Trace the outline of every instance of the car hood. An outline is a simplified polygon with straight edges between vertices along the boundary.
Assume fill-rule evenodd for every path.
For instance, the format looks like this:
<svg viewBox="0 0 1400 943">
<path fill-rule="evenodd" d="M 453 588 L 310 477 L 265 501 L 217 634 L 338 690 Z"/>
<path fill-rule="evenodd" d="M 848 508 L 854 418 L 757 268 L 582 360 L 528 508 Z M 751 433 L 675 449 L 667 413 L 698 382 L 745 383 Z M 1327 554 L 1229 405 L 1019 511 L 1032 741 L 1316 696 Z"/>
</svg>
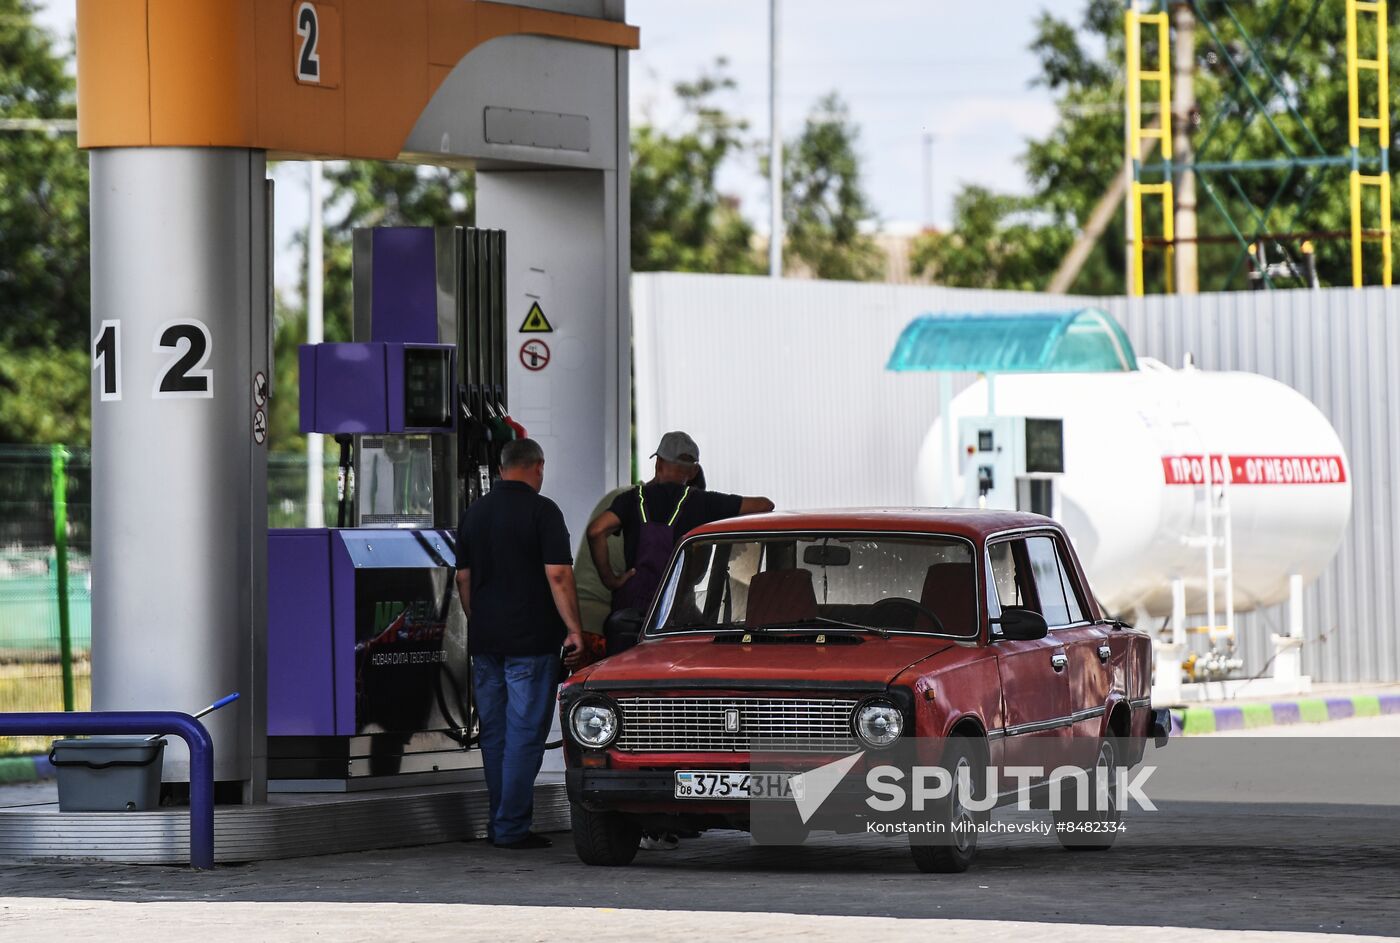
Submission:
<svg viewBox="0 0 1400 943">
<path fill-rule="evenodd" d="M 818 644 L 814 641 L 767 640 L 754 644 L 735 644 L 732 637 L 705 635 L 649 639 L 625 652 L 608 658 L 581 673 L 579 680 L 589 689 L 672 688 L 679 690 L 690 687 L 755 689 L 771 683 L 782 687 L 797 684 L 818 688 L 824 684 L 884 686 L 904 670 L 957 644 L 951 640 L 927 636 L 899 635 L 888 637 L 860 636 L 853 642 Z"/>
</svg>

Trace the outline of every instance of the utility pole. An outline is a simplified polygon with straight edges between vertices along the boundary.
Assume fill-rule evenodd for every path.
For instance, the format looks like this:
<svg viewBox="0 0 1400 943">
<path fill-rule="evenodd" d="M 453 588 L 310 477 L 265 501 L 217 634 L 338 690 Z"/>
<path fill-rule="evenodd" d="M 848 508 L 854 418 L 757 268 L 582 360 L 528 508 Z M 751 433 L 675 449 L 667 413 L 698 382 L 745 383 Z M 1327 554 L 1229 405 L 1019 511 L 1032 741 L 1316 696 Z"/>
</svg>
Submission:
<svg viewBox="0 0 1400 943">
<path fill-rule="evenodd" d="M 1195 294 L 1199 291 L 1198 270 L 1196 196 L 1195 175 L 1190 166 L 1194 158 L 1191 146 L 1192 114 L 1194 107 L 1194 77 L 1195 65 L 1194 42 L 1195 19 L 1192 4 L 1178 1 L 1173 16 L 1175 31 L 1173 58 L 1173 160 L 1177 168 L 1174 181 L 1175 291 L 1180 294 Z"/>
<path fill-rule="evenodd" d="M 770 200 L 770 241 L 769 252 L 770 276 L 775 278 L 782 277 L 783 222 L 783 144 L 781 135 L 779 102 L 780 50 L 780 0 L 769 0 L 770 14 L 770 162 L 769 174 Z"/>
<path fill-rule="evenodd" d="M 933 177 L 933 148 L 936 138 L 932 133 L 924 133 L 923 139 L 924 226 L 931 230 L 935 227 L 934 214 Z"/>
<path fill-rule="evenodd" d="M 1133 151 L 1132 140 L 1134 87 L 1129 86 L 1124 97 L 1123 152 L 1124 158 L 1122 176 L 1122 183 L 1124 206 L 1124 294 L 1131 296 L 1135 282 L 1135 266 L 1136 244 L 1134 225 L 1134 194 L 1135 164 L 1137 157 Z M 1126 0 L 1125 7 L 1132 9 L 1138 0 Z M 1130 66 L 1127 77 L 1130 84 L 1133 80 L 1132 70 Z M 1129 55 L 1133 46 L 1130 36 Z"/>
<path fill-rule="evenodd" d="M 323 315 L 323 278 L 322 161 L 311 161 L 308 165 L 309 172 L 308 187 L 309 218 L 306 284 L 307 326 L 307 344 L 318 344 L 324 340 Z M 313 432 L 307 438 L 306 497 L 306 527 L 319 528 L 324 527 L 323 494 L 323 436 Z"/>
</svg>

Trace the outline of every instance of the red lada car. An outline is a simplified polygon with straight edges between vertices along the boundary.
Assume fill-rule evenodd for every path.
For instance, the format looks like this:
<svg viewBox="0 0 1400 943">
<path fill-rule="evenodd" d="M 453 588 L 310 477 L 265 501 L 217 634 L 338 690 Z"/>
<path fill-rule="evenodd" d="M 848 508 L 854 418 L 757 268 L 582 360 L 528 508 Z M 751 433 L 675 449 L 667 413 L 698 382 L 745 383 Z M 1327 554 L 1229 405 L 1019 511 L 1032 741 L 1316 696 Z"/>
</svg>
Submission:
<svg viewBox="0 0 1400 943">
<path fill-rule="evenodd" d="M 876 509 L 772 514 L 732 519 L 696 529 L 679 546 L 649 614 L 638 614 L 639 644 L 574 674 L 559 692 L 575 847 L 585 863 L 617 866 L 632 861 L 643 833 L 750 827 L 751 800 L 764 785 L 750 765 L 759 748 L 803 759 L 805 769 L 863 751 L 867 758 L 905 738 L 936 738 L 944 764 L 1014 764 L 1025 745 L 1046 745 L 1046 738 L 1087 748 L 1083 769 L 1132 765 L 1139 757 L 1114 755 L 1125 738 L 1165 737 L 1168 719 L 1150 706 L 1150 643 L 1147 635 L 1103 618 L 1061 526 L 1044 516 L 1001 511 Z M 917 866 L 928 871 L 963 871 L 977 850 L 975 831 L 945 845 L 910 842 Z M 944 813 L 953 818 L 965 814 L 954 791 Z M 1096 835 L 1077 844 L 1105 848 L 1113 839 Z"/>
</svg>

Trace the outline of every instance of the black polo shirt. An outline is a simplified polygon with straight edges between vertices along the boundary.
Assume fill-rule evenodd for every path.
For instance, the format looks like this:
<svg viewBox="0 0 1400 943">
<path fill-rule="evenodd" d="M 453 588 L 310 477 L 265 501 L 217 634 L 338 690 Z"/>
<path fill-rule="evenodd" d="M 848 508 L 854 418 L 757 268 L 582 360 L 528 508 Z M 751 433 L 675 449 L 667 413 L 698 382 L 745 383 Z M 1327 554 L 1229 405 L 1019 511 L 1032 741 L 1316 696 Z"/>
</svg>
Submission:
<svg viewBox="0 0 1400 943">
<path fill-rule="evenodd" d="M 470 569 L 471 616 L 468 628 L 470 654 L 540 655 L 557 653 L 568 631 L 559 614 L 544 569 L 545 565 L 573 565 L 569 535 L 559 506 L 523 482 L 498 480 L 489 493 L 470 505 L 462 515 L 458 530 L 457 549 L 458 569 Z"/>
<path fill-rule="evenodd" d="M 673 530 L 677 541 L 691 530 L 711 522 L 740 515 L 742 496 L 691 487 L 676 517 Z M 616 496 L 609 509 L 621 520 L 624 539 L 624 553 L 628 569 L 634 567 L 641 524 L 638 490 L 636 486 Z M 663 524 L 670 520 L 685 490 L 684 485 L 653 482 L 643 486 L 647 518 L 650 522 Z"/>
</svg>

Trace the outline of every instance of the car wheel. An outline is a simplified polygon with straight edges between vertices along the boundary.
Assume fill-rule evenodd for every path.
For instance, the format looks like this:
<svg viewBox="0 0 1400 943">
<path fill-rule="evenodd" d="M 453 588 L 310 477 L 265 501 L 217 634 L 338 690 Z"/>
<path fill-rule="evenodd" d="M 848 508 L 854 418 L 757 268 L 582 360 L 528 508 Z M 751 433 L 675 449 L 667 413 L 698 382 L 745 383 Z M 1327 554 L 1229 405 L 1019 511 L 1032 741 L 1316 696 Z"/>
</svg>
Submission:
<svg viewBox="0 0 1400 943">
<path fill-rule="evenodd" d="M 1077 780 L 1067 780 L 1061 796 L 1062 810 L 1053 811 L 1056 837 L 1063 848 L 1075 851 L 1101 851 L 1110 849 L 1115 842 L 1121 822 L 1121 811 L 1118 807 L 1115 785 L 1117 774 L 1117 758 L 1113 740 L 1104 740 L 1100 742 L 1094 767 L 1089 770 L 1089 802 L 1081 803 L 1079 797 L 1079 785 Z M 1107 792 L 1103 797 L 1105 808 L 1098 808 L 1097 782 L 1107 783 Z"/>
<path fill-rule="evenodd" d="M 927 873 L 959 873 L 968 869 L 976 858 L 978 837 L 976 826 L 985 818 L 985 813 L 974 812 L 966 807 L 967 791 L 960 785 L 965 782 L 975 798 L 982 795 L 984 771 L 976 741 L 965 738 L 953 738 L 948 741 L 949 748 L 947 768 L 953 777 L 953 787 L 950 795 L 938 801 L 933 821 L 941 831 L 936 836 L 910 834 L 910 850 L 918 870 Z"/>
<path fill-rule="evenodd" d="M 571 803 L 571 826 L 576 854 L 584 864 L 600 866 L 620 866 L 629 864 L 636 857 L 642 834 L 641 829 L 631 817 L 617 812 L 593 812 L 576 803 Z"/>
</svg>

